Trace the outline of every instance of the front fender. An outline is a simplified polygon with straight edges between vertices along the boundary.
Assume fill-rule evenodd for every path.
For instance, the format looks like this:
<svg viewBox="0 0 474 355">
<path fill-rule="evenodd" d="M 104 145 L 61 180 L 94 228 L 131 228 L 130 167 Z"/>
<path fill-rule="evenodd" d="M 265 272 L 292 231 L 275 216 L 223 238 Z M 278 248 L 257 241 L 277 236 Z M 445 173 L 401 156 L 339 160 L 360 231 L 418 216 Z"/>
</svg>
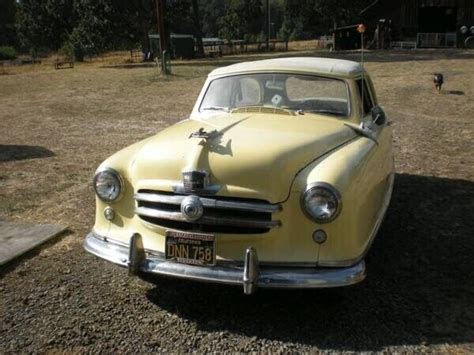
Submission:
<svg viewBox="0 0 474 355">
<path fill-rule="evenodd" d="M 341 193 L 342 207 L 340 214 L 336 219 L 329 223 L 319 224 L 313 221 L 315 228 L 323 229 L 327 234 L 327 239 L 320 247 L 319 264 L 323 266 L 346 266 L 353 265 L 364 256 L 379 225 L 388 204 L 386 200 L 390 198 L 391 186 L 393 179 L 393 162 L 390 137 L 380 136 L 378 144 L 371 140 L 362 137 L 358 138 L 315 161 L 299 173 L 293 186 L 293 190 L 302 194 L 308 184 L 319 182 L 325 182 L 331 184 Z"/>
</svg>

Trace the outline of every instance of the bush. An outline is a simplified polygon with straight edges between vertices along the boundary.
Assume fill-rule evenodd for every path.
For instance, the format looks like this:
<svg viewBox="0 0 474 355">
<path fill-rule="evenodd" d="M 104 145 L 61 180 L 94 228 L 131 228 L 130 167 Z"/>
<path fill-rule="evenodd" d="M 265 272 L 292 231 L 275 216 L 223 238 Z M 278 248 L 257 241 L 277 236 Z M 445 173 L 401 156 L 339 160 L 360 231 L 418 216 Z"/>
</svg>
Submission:
<svg viewBox="0 0 474 355">
<path fill-rule="evenodd" d="M 69 37 L 69 42 L 73 49 L 75 59 L 80 62 L 83 62 L 86 55 L 87 56 L 92 57 L 102 52 L 104 47 L 101 42 L 102 38 L 98 35 L 93 33 L 82 26 L 79 26 L 74 29 Z"/>
<path fill-rule="evenodd" d="M 58 55 L 65 58 L 66 59 L 73 60 L 74 58 L 74 48 L 72 44 L 68 41 L 65 41 L 62 46 L 58 51 Z"/>
<path fill-rule="evenodd" d="M 8 60 L 15 59 L 17 58 L 17 54 L 15 49 L 13 47 L 7 46 L 0 46 L 0 60 Z"/>
<path fill-rule="evenodd" d="M 289 40 L 291 35 L 292 35 L 292 29 L 289 23 L 285 20 L 282 25 L 277 35 L 278 38 L 282 40 L 287 41 Z"/>
</svg>

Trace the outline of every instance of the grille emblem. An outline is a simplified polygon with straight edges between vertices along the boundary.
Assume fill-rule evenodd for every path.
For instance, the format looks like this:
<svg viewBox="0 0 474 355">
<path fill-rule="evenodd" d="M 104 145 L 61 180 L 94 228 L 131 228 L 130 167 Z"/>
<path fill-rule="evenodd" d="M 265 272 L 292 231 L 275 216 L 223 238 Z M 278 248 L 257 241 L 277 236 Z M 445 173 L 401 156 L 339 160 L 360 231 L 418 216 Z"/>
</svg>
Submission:
<svg viewBox="0 0 474 355">
<path fill-rule="evenodd" d="M 183 216 L 187 221 L 195 221 L 201 218 L 203 214 L 204 210 L 203 209 L 203 205 L 199 197 L 194 195 L 191 195 L 184 198 L 181 203 L 180 209 Z"/>
<path fill-rule="evenodd" d="M 190 192 L 202 190 L 206 188 L 209 184 L 209 174 L 205 171 L 186 171 L 182 173 L 183 185 L 185 192 Z"/>
</svg>

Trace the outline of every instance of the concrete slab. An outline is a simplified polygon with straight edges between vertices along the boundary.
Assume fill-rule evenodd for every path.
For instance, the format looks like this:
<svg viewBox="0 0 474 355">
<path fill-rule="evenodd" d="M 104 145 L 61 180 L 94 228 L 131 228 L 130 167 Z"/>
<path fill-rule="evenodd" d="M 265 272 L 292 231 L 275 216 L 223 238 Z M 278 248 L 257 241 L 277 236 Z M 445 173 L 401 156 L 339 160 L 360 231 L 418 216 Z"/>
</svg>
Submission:
<svg viewBox="0 0 474 355">
<path fill-rule="evenodd" d="M 5 264 L 10 261 L 42 244 L 47 241 L 53 238 L 66 229 L 66 227 L 48 224 L 42 225 L 23 223 L 20 224 L 8 222 L 0 219 L 0 266 Z"/>
</svg>

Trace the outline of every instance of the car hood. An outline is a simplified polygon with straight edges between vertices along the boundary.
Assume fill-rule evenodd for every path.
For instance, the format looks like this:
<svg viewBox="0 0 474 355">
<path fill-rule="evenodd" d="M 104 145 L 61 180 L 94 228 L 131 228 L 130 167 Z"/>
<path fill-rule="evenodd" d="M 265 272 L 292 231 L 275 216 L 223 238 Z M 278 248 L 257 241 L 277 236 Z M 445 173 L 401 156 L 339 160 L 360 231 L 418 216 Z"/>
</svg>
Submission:
<svg viewBox="0 0 474 355">
<path fill-rule="evenodd" d="M 217 195 L 263 199 L 273 203 L 284 201 L 288 196 L 292 182 L 299 171 L 320 156 L 352 139 L 355 135 L 353 130 L 344 125 L 343 121 L 323 116 L 309 115 L 247 114 L 230 113 L 211 117 L 204 120 L 186 120 L 164 130 L 148 141 L 136 156 L 131 167 L 131 179 L 137 189 L 162 189 L 170 191 L 173 186 L 182 182 L 182 170 L 206 170 L 209 174 L 211 184 L 221 185 Z M 206 133 L 216 130 L 219 134 L 209 139 L 190 137 L 193 132 L 197 132 L 201 127 Z"/>
</svg>

